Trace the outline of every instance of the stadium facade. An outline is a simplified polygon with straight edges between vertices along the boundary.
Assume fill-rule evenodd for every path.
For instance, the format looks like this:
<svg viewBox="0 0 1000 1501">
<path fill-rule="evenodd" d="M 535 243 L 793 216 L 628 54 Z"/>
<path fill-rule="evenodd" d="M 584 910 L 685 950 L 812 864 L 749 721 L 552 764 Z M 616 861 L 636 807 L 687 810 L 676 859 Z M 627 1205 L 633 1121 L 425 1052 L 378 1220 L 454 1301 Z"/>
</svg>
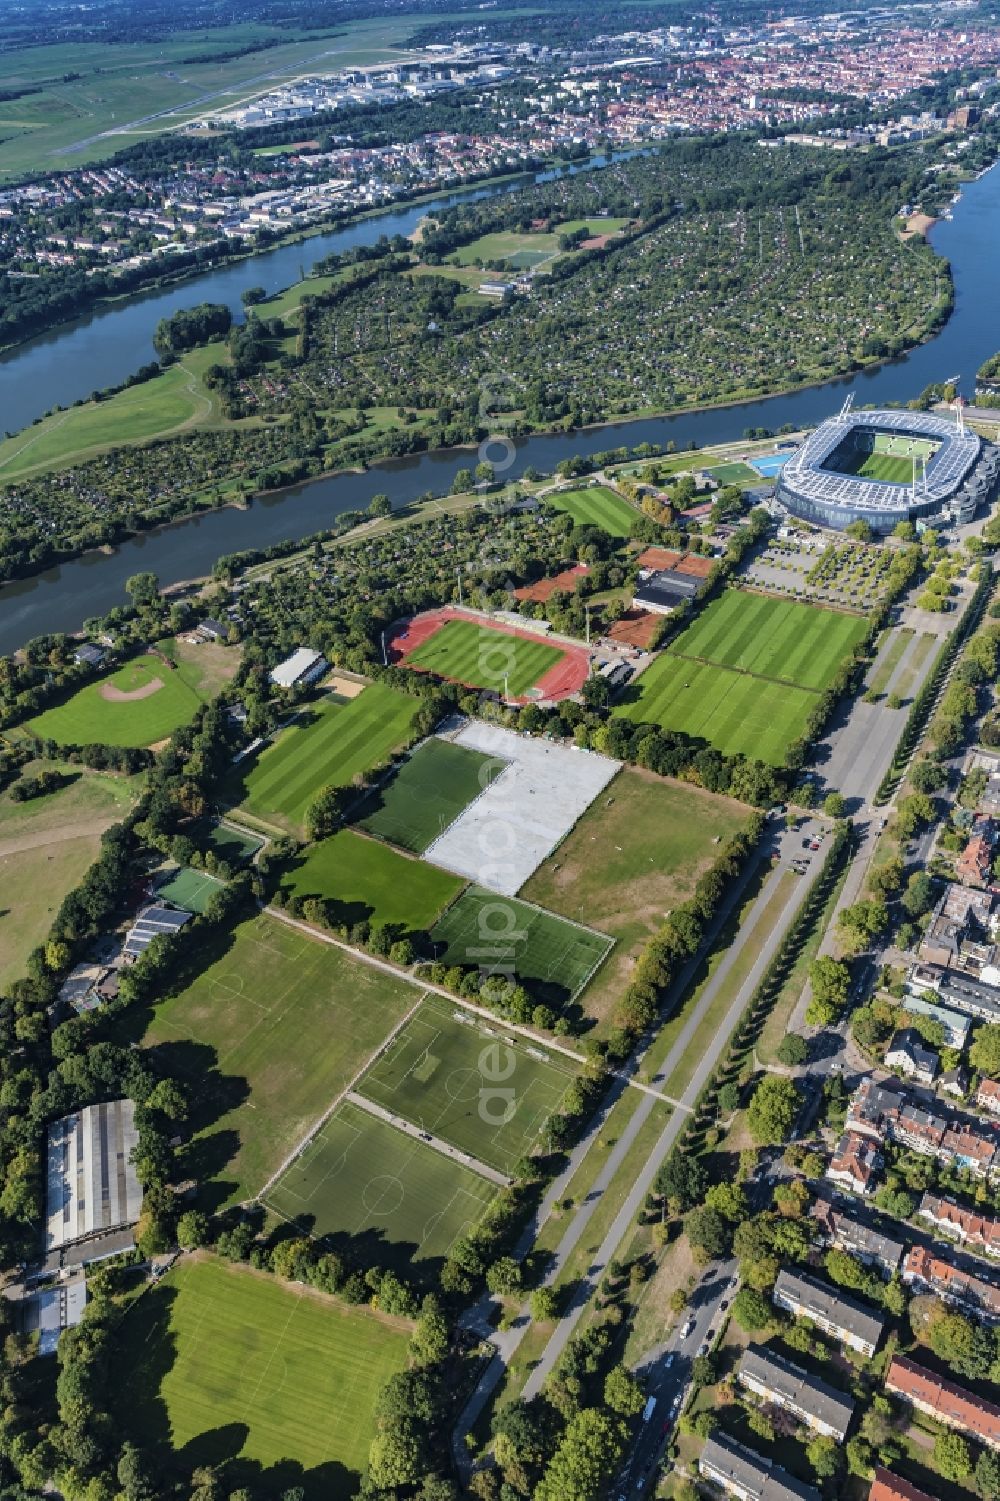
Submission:
<svg viewBox="0 0 1000 1501">
<path fill-rule="evenodd" d="M 993 498 L 1000 469 L 1000 451 L 958 422 L 938 414 L 906 410 L 851 411 L 847 405 L 839 415 L 819 424 L 783 467 L 777 488 L 777 499 L 792 514 L 820 526 L 841 530 L 859 520 L 867 522 L 874 533 L 889 533 L 900 521 L 924 519 L 929 525 L 971 520 L 978 506 Z M 906 483 L 856 472 L 868 455 L 875 455 L 879 442 L 892 453 L 930 455 L 913 459 L 912 478 Z"/>
</svg>

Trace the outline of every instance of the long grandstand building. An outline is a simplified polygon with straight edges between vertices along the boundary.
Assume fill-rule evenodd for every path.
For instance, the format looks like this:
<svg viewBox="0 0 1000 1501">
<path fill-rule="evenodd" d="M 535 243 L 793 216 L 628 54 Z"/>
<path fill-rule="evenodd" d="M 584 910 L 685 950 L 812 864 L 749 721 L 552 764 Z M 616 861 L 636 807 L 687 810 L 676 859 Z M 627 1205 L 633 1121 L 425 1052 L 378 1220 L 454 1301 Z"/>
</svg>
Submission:
<svg viewBox="0 0 1000 1501">
<path fill-rule="evenodd" d="M 822 423 L 802 444 L 783 467 L 777 489 L 777 498 L 792 514 L 819 525 L 841 530 L 857 520 L 865 521 L 875 533 L 889 533 L 901 521 L 922 519 L 932 525 L 971 520 L 978 506 L 993 498 L 1000 469 L 1000 451 L 984 442 L 961 422 L 937 414 L 907 410 L 852 411 L 846 407 L 839 415 Z"/>
</svg>

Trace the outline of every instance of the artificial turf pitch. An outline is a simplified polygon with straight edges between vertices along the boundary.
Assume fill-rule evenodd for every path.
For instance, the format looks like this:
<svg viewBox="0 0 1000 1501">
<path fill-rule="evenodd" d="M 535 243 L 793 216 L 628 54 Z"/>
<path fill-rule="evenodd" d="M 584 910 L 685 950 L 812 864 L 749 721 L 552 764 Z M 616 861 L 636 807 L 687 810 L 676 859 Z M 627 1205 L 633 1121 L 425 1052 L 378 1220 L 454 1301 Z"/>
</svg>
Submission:
<svg viewBox="0 0 1000 1501">
<path fill-rule="evenodd" d="M 63 703 L 46 710 L 29 722 L 28 728 L 41 739 L 51 739 L 58 743 L 83 745 L 97 743 L 126 747 L 148 746 L 169 737 L 174 730 L 192 720 L 203 699 L 191 684 L 186 664 L 172 667 L 156 655 L 145 654 L 131 660 L 109 676 L 88 683 Z M 115 701 L 102 697 L 101 688 L 108 684 L 126 694 L 150 689 L 154 683 L 158 684 L 147 696 Z"/>
<path fill-rule="evenodd" d="M 283 882 L 284 890 L 304 898 L 314 896 L 327 900 L 333 920 L 350 925 L 363 921 L 396 925 L 408 932 L 428 931 L 446 904 L 454 899 L 464 883 L 461 878 L 424 862 L 401 854 L 384 843 L 345 828 L 309 849 L 302 863 L 288 873 Z"/>
<path fill-rule="evenodd" d="M 565 655 L 560 649 L 542 640 L 531 640 L 493 629 L 486 625 L 463 620 L 448 620 L 405 658 L 405 665 L 427 670 L 448 679 L 471 686 L 502 691 L 506 682 L 506 691 L 513 696 L 524 694 Z"/>
<path fill-rule="evenodd" d="M 344 1101 L 266 1195 L 267 1207 L 318 1238 L 351 1235 L 361 1264 L 382 1264 L 417 1271 L 413 1263 L 437 1261 L 446 1257 L 454 1240 L 477 1223 L 496 1194 L 496 1185 L 467 1167 L 379 1119 L 350 1101 Z"/>
<path fill-rule="evenodd" d="M 552 492 L 543 497 L 545 502 L 558 510 L 567 512 L 577 524 L 596 526 L 614 538 L 623 539 L 629 536 L 637 518 L 637 512 L 621 497 L 605 486 L 595 485 L 581 488 Z"/>
<path fill-rule="evenodd" d="M 449 907 L 430 932 L 436 955 L 444 964 L 468 967 L 495 967 L 499 974 L 511 973 L 534 997 L 559 1006 L 574 999 L 610 950 L 612 939 L 522 901 L 471 886 Z"/>
<path fill-rule="evenodd" d="M 187 1472 L 195 1465 L 224 1466 L 226 1487 L 260 1482 L 260 1467 L 274 1468 L 271 1480 L 303 1485 L 308 1501 L 344 1501 L 354 1493 L 367 1461 L 378 1391 L 390 1375 L 405 1368 L 408 1330 L 401 1322 L 383 1320 L 368 1310 L 313 1296 L 278 1279 L 210 1258 L 182 1261 L 128 1311 L 116 1337 L 116 1365 L 120 1431 L 150 1443 L 166 1442 L 175 1452 L 184 1449 Z"/>
<path fill-rule="evenodd" d="M 496 759 L 434 736 L 421 744 L 402 764 L 389 784 L 373 791 L 364 806 L 361 826 L 378 837 L 417 854 L 422 853 L 504 768 Z"/>
<path fill-rule="evenodd" d="M 276 822 L 295 831 L 303 829 L 308 806 L 327 785 L 348 786 L 355 776 L 375 768 L 407 740 L 419 704 L 417 700 L 381 683 L 372 683 L 356 698 L 345 703 L 324 697 L 306 708 L 298 721 L 281 732 L 276 741 L 264 749 L 243 778 L 237 797 L 247 812 L 265 822 Z"/>
<path fill-rule="evenodd" d="M 196 1140 L 191 1150 L 207 1156 L 214 1200 L 236 1202 L 252 1198 L 412 1007 L 421 993 L 414 987 L 264 913 L 234 929 L 226 949 L 183 990 L 158 1002 L 143 1036 L 144 1045 L 158 1047 L 190 1089 Z"/>
<path fill-rule="evenodd" d="M 223 882 L 206 872 L 187 867 L 180 867 L 157 891 L 157 898 L 165 900 L 185 910 L 199 914 L 204 912 L 208 903 L 215 894 L 223 888 Z"/>
<path fill-rule="evenodd" d="M 570 1061 L 555 1053 L 532 1057 L 522 1039 L 504 1035 L 502 1026 L 487 1025 L 439 997 L 431 997 L 412 1015 L 357 1085 L 357 1093 L 500 1172 L 510 1174 L 514 1164 L 538 1143 L 545 1123 L 558 1107 L 576 1072 Z"/>
</svg>

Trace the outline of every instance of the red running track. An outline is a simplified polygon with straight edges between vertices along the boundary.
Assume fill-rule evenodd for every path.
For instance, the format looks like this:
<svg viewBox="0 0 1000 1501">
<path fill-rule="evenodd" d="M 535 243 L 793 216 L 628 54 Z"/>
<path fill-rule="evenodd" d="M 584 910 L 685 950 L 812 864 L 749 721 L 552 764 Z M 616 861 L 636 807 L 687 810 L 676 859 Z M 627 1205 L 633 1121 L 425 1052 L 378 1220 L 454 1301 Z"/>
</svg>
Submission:
<svg viewBox="0 0 1000 1501">
<path fill-rule="evenodd" d="M 477 624 L 483 629 L 534 642 L 547 639 L 542 633 L 523 630 L 474 613 L 447 606 L 414 617 L 393 630 L 387 641 L 389 660 L 394 663 L 406 663 L 407 658 L 447 623 L 456 620 Z M 590 652 L 585 646 L 569 646 L 561 642 L 551 642 L 561 653 L 561 659 L 543 674 L 530 694 L 511 697 L 510 702 L 518 704 L 560 701 L 581 690 L 590 674 Z M 482 684 L 462 683 L 473 690 L 482 688 Z M 416 665 L 412 670 L 421 671 Z"/>
</svg>

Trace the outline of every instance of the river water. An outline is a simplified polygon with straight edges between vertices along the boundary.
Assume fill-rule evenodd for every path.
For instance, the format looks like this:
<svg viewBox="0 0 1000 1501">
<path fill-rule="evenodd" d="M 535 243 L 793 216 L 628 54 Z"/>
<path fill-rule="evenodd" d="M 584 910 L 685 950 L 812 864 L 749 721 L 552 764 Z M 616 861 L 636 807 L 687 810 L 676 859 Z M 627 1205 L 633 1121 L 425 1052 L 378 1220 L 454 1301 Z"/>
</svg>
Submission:
<svg viewBox="0 0 1000 1501">
<path fill-rule="evenodd" d="M 965 395 L 972 397 L 976 368 L 1000 347 L 1000 278 L 996 277 L 995 247 L 1000 229 L 1000 164 L 966 188 L 952 218 L 931 230 L 933 246 L 952 263 L 956 307 L 942 333 L 901 360 L 839 382 L 740 405 L 622 423 L 569 434 L 535 436 L 521 440 L 507 478 L 516 478 L 529 464 L 548 472 L 564 457 L 644 442 L 703 445 L 735 439 L 749 426 L 811 425 L 831 413 L 852 390 L 858 404 L 911 400 L 926 384 L 959 376 Z M 364 474 L 345 474 L 300 485 L 254 502 L 248 511 L 230 509 L 187 520 L 132 539 L 110 553 L 91 554 L 0 590 L 0 653 L 8 653 L 38 633 L 77 630 L 84 620 L 125 602 L 124 582 L 132 573 L 149 568 L 164 585 L 207 574 L 221 554 L 307 536 L 330 525 L 345 510 L 365 508 L 375 492 L 387 493 L 395 507 L 409 503 L 427 491 L 447 491 L 457 469 L 469 463 L 470 451 L 452 449 L 374 465 Z M 85 375 L 86 389 L 119 379 L 149 357 L 152 327 L 166 311 L 207 299 L 237 301 L 242 287 L 259 283 L 273 292 L 297 279 L 303 261 L 387 234 L 408 233 L 431 205 L 424 204 L 388 214 L 187 282 L 184 286 L 105 310 L 71 329 L 9 355 L 0 368 L 0 413 L 10 379 L 45 392 L 47 404 L 84 394 L 60 395 L 51 363 L 72 362 L 66 386 Z M 102 358 L 96 351 L 103 342 L 112 346 Z M 19 426 L 3 417 L 0 426 Z"/>
</svg>

